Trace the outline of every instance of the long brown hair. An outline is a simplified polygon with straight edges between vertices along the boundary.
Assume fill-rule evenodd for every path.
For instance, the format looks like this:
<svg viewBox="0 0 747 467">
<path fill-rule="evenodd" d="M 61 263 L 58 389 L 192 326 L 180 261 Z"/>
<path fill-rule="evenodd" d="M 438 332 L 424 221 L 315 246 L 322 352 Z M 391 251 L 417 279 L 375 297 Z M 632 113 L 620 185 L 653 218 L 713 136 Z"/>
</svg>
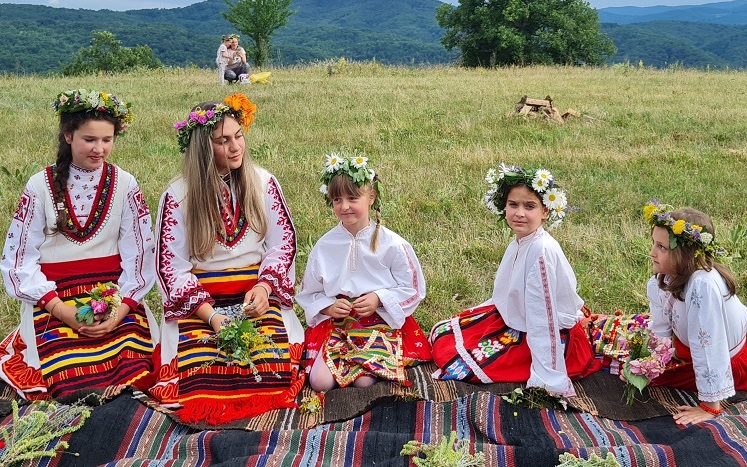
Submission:
<svg viewBox="0 0 747 467">
<path fill-rule="evenodd" d="M 222 127 L 226 117 L 235 118 L 226 114 L 223 119 L 207 130 L 199 127 L 192 131 L 189 144 L 184 153 L 182 173 L 186 186 L 186 231 L 191 255 L 201 261 L 205 260 L 212 253 L 215 246 L 217 228 L 224 232 L 224 226 L 221 214 L 221 189 L 223 182 L 216 166 L 212 142 L 213 131 Z M 241 167 L 230 171 L 230 182 L 235 191 L 239 207 L 246 217 L 249 227 L 263 238 L 267 233 L 268 221 L 265 213 L 259 178 L 256 173 L 255 166 L 246 147 Z M 213 110 L 218 103 L 206 102 L 197 105 L 192 110 Z"/>
<path fill-rule="evenodd" d="M 65 206 L 65 196 L 69 174 L 69 170 L 72 163 L 72 149 L 71 144 L 67 142 L 66 135 L 71 135 L 87 122 L 91 120 L 100 120 L 112 123 L 115 137 L 120 133 L 122 126 L 118 119 L 106 113 L 79 111 L 81 112 L 64 112 L 60 114 L 57 155 L 53 174 L 54 204 L 57 215 L 56 225 L 50 234 L 55 234 L 67 229 L 70 215 Z"/>
<path fill-rule="evenodd" d="M 343 174 L 336 174 L 330 181 L 327 187 L 327 195 L 330 200 L 343 196 L 357 196 L 362 197 L 366 195 L 370 189 L 374 194 L 378 198 L 379 194 L 376 188 L 376 183 L 367 183 L 359 187 L 350 176 Z M 376 225 L 374 233 L 371 240 L 370 246 L 372 251 L 376 252 L 378 245 L 378 240 L 382 218 L 380 207 L 380 203 L 376 203 L 375 216 Z M 378 181 L 378 177 L 373 180 Z"/>
<path fill-rule="evenodd" d="M 678 243 L 677 247 L 669 251 L 670 262 L 676 273 L 669 276 L 666 283 L 664 274 L 657 274 L 658 285 L 661 289 L 672 293 L 678 300 L 683 301 L 685 288 L 694 271 L 701 270 L 709 271 L 715 268 L 725 281 L 728 292 L 726 299 L 736 294 L 736 281 L 732 272 L 725 266 L 716 261 L 710 254 L 696 254 L 696 245 L 684 245 Z M 674 219 L 681 219 L 691 224 L 696 224 L 702 226 L 706 232 L 711 233 L 715 242 L 715 232 L 711 218 L 707 214 L 692 208 L 684 208 L 670 212 Z"/>
</svg>

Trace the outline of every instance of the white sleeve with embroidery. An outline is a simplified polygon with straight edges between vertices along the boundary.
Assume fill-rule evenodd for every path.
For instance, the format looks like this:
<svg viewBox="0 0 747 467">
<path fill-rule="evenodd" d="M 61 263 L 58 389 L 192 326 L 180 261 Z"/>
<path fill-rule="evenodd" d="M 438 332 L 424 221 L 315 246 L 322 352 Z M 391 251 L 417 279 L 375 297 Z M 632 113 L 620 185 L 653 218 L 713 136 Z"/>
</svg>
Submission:
<svg viewBox="0 0 747 467">
<path fill-rule="evenodd" d="M 724 298 L 717 284 L 703 277 L 693 277 L 685 298 L 686 302 L 688 321 L 688 339 L 695 373 L 698 396 L 701 401 L 714 402 L 725 399 L 735 394 L 731 363 L 726 333 L 726 322 Z"/>
<path fill-rule="evenodd" d="M 262 258 L 259 270 L 258 281 L 266 283 L 271 286 L 274 294 L 284 306 L 292 306 L 295 284 L 295 270 L 296 236 L 290 211 L 288 208 L 279 184 L 275 177 L 271 176 L 268 181 L 267 192 L 265 196 L 265 207 L 268 223 L 268 230 L 264 240 L 266 250 Z"/>
<path fill-rule="evenodd" d="M 425 297 L 425 279 L 419 262 L 411 245 L 406 243 L 392 247 L 386 254 L 392 258 L 386 258 L 386 262 L 389 266 L 391 274 L 397 286 L 374 290 L 382 304 L 384 311 L 379 310 L 379 314 L 393 329 L 400 329 L 404 324 L 406 317 L 410 316 Z"/>
<path fill-rule="evenodd" d="M 164 317 L 167 322 L 187 317 L 193 313 L 199 306 L 211 299 L 192 271 L 185 229 L 185 222 L 181 208 L 170 189 L 162 195 L 158 210 L 156 230 L 158 239 L 156 247 L 156 278 L 162 297 L 164 305 Z"/>
<path fill-rule="evenodd" d="M 662 290 L 659 286 L 656 276 L 652 276 L 647 283 L 647 297 L 649 301 L 649 305 L 651 316 L 651 329 L 654 334 L 660 337 L 672 337 L 671 306 L 667 308 L 666 304 L 670 294 Z"/>
<path fill-rule="evenodd" d="M 331 317 L 321 314 L 321 311 L 335 303 L 336 298 L 327 296 L 325 292 L 324 285 L 320 276 L 318 264 L 319 249 L 315 246 L 312 250 L 309 256 L 301 285 L 294 299 L 304 311 L 307 325 L 313 328 Z"/>
<path fill-rule="evenodd" d="M 575 391 L 567 373 L 564 356 L 564 349 L 560 339 L 560 325 L 556 311 L 556 292 L 553 288 L 557 283 L 555 266 L 541 255 L 531 267 L 527 275 L 525 294 L 525 306 L 527 325 L 526 335 L 532 358 L 530 376 L 527 382 L 527 387 L 541 387 L 554 394 L 568 397 L 575 396 Z"/>
<path fill-rule="evenodd" d="M 39 250 L 45 238 L 46 221 L 43 207 L 40 197 L 28 183 L 24 190 L 9 229 L 4 246 L 2 259 L 0 265 L 6 290 L 11 297 L 35 304 L 46 294 L 56 289 L 56 283 L 47 279 L 42 272 L 39 264 L 40 256 Z"/>
<path fill-rule="evenodd" d="M 122 296 L 130 298 L 139 304 L 152 287 L 155 281 L 155 273 L 154 244 L 150 211 L 143 195 L 136 181 L 133 176 L 129 185 L 125 204 L 122 211 L 118 245 L 121 259 L 121 264 L 123 271 L 118 281 L 121 289 Z"/>
</svg>

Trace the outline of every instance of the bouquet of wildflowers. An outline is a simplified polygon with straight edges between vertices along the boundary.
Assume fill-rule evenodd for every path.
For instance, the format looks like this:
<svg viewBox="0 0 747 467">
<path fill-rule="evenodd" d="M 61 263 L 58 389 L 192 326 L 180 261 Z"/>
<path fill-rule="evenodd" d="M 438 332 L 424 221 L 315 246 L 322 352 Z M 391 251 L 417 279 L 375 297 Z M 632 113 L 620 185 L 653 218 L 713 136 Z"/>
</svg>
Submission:
<svg viewBox="0 0 747 467">
<path fill-rule="evenodd" d="M 212 341 L 216 343 L 218 353 L 213 361 L 221 360 L 232 366 L 236 363 L 249 366 L 254 374 L 257 381 L 261 381 L 252 353 L 260 346 L 271 346 L 275 352 L 277 347 L 273 340 L 268 336 L 260 333 L 252 320 L 243 312 L 246 304 L 242 304 L 226 307 L 218 307 L 214 310 L 224 316 L 221 328 L 219 332 L 205 338 L 206 341 Z"/>
<path fill-rule="evenodd" d="M 85 302 L 75 299 L 78 310 L 76 314 L 76 321 L 90 325 L 96 322 L 106 321 L 111 318 L 116 318 L 117 311 L 122 302 L 122 298 L 120 294 L 120 289 L 118 285 L 112 282 L 99 283 L 92 289 L 88 293 L 91 301 Z"/>
<path fill-rule="evenodd" d="M 636 321 L 631 329 L 620 336 L 620 348 L 622 352 L 627 354 L 623 368 L 623 374 L 627 381 L 625 392 L 626 401 L 628 405 L 633 405 L 636 390 L 640 393 L 655 378 L 662 374 L 673 356 L 674 350 L 670 338 L 658 337 L 652 333 L 644 319 L 640 318 Z"/>
</svg>

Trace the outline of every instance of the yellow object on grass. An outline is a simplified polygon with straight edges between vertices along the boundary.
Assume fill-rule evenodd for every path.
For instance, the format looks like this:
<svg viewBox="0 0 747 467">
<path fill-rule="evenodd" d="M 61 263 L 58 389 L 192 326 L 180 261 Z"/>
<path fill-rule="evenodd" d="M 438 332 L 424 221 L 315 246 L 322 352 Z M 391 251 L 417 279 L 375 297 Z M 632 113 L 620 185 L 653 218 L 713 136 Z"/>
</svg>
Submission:
<svg viewBox="0 0 747 467">
<path fill-rule="evenodd" d="M 271 74 L 271 72 L 263 72 L 259 73 L 251 74 L 249 78 L 251 84 L 257 84 L 255 83 L 266 84 L 271 84 L 268 80 Z"/>
</svg>

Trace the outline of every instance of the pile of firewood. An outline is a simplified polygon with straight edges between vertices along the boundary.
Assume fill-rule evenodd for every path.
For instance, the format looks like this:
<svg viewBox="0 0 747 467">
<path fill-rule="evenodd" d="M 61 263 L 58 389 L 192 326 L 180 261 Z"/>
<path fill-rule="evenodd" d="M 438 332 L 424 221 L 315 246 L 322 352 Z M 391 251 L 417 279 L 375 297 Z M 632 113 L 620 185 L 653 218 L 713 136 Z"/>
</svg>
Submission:
<svg viewBox="0 0 747 467">
<path fill-rule="evenodd" d="M 568 109 L 565 113 L 561 114 L 558 110 L 553 107 L 552 100 L 550 96 L 545 97 L 545 99 L 528 98 L 525 94 L 515 106 L 515 114 L 533 117 L 540 117 L 560 123 L 565 123 L 570 116 L 578 117 L 582 114 L 572 109 Z"/>
</svg>

